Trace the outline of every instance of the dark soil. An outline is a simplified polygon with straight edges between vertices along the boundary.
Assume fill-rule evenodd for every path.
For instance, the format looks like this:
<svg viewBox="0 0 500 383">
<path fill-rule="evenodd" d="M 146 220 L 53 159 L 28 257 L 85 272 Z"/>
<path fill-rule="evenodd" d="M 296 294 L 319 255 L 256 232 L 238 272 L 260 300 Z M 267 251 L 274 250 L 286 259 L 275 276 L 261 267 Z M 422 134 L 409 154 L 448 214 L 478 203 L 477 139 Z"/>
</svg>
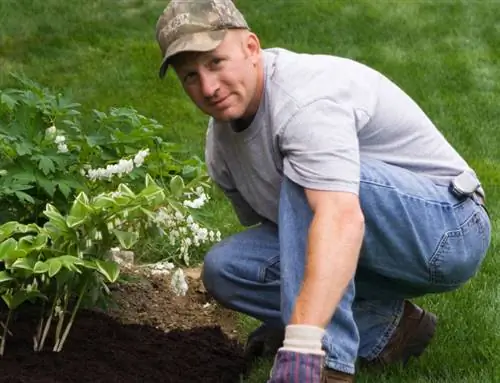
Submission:
<svg viewBox="0 0 500 383">
<path fill-rule="evenodd" d="M 190 279 L 190 289 L 186 297 L 174 297 L 170 291 L 168 278 L 152 277 L 147 279 L 114 286 L 113 294 L 118 306 L 105 312 L 84 310 L 79 312 L 62 351 L 58 353 L 51 352 L 52 337 L 46 342 L 45 351 L 34 353 L 32 339 L 34 329 L 33 316 L 28 314 L 19 315 L 9 328 L 13 335 L 8 337 L 4 356 L 0 360 L 0 382 L 19 383 L 113 382 L 211 383 L 238 383 L 244 370 L 244 363 L 241 344 L 236 339 L 236 328 L 233 314 L 219 307 L 205 294 L 199 281 Z"/>
</svg>

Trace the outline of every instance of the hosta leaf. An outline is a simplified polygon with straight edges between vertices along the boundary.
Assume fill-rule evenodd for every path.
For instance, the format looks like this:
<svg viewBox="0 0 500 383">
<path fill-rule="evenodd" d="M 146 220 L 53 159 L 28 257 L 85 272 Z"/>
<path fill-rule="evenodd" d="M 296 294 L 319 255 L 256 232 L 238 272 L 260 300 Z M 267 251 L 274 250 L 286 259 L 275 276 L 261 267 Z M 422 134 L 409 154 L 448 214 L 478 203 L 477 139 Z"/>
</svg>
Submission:
<svg viewBox="0 0 500 383">
<path fill-rule="evenodd" d="M 40 170 L 46 175 L 50 174 L 55 172 L 55 168 L 54 163 L 50 158 L 44 156 L 44 157 L 41 158 L 38 164 Z"/>
<path fill-rule="evenodd" d="M 113 232 L 119 241 L 122 248 L 126 249 L 130 249 L 137 241 L 139 237 L 138 233 L 132 232 L 127 232 L 114 229 Z"/>
<path fill-rule="evenodd" d="M 114 282 L 118 279 L 120 273 L 119 266 L 117 263 L 111 261 L 97 260 L 96 259 L 96 264 L 97 268 L 101 274 L 103 274 L 109 282 L 113 283 Z"/>
<path fill-rule="evenodd" d="M 176 175 L 171 179 L 170 184 L 170 189 L 173 195 L 178 198 L 182 196 L 185 187 L 183 179 L 180 176 Z"/>
<path fill-rule="evenodd" d="M 10 257 L 12 253 L 16 250 L 17 246 L 17 242 L 14 238 L 9 238 L 0 244 L 0 260 L 2 260 Z"/>
<path fill-rule="evenodd" d="M 5 271 L 0 271 L 0 283 L 3 283 L 9 281 L 14 280 L 14 278 L 10 276 L 10 275 L 7 271 L 3 270 Z"/>
</svg>

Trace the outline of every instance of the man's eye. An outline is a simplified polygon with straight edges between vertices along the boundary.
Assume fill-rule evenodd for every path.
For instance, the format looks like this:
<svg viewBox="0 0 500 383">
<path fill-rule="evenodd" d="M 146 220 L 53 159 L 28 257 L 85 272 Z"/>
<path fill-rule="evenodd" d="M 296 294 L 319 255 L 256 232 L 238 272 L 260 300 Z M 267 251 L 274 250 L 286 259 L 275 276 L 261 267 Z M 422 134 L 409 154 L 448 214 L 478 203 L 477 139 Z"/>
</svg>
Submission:
<svg viewBox="0 0 500 383">
<path fill-rule="evenodd" d="M 193 80 L 195 78 L 196 74 L 195 72 L 191 72 L 187 73 L 184 77 L 184 82 L 188 82 Z"/>
<path fill-rule="evenodd" d="M 222 62 L 222 59 L 218 58 L 213 58 L 212 60 L 212 64 L 215 65 L 217 65 Z"/>
</svg>

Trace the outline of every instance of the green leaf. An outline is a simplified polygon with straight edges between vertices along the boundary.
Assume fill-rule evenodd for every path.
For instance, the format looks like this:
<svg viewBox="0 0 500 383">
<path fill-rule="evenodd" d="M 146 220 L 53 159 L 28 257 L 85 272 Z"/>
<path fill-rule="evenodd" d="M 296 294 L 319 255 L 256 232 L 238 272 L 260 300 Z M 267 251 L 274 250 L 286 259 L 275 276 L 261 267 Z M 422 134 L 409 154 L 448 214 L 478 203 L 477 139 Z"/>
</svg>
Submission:
<svg viewBox="0 0 500 383">
<path fill-rule="evenodd" d="M 94 270 L 98 270 L 97 269 L 96 261 L 91 259 L 85 259 L 83 260 L 84 264 L 84 267 L 88 269 Z"/>
<path fill-rule="evenodd" d="M 25 235 L 25 236 L 19 239 L 17 249 L 26 251 L 27 253 L 31 250 L 33 245 L 33 241 L 35 237 L 31 235 Z"/>
<path fill-rule="evenodd" d="M 23 303 L 27 300 L 31 300 L 38 297 L 40 298 L 44 298 L 44 295 L 37 291 L 33 291 L 19 290 L 14 293 L 14 295 L 9 293 L 2 295 L 2 298 L 9 308 L 9 309 L 14 310 Z"/>
<path fill-rule="evenodd" d="M 55 168 L 54 163 L 50 158 L 46 157 L 42 157 L 39 162 L 38 165 L 40 170 L 46 175 L 50 174 L 55 172 L 56 169 Z"/>
<path fill-rule="evenodd" d="M 56 258 L 52 258 L 47 261 L 49 265 L 48 273 L 49 277 L 52 277 L 58 273 L 62 267 L 62 262 Z"/>
<path fill-rule="evenodd" d="M 51 197 L 53 197 L 57 184 L 57 183 L 51 180 L 40 174 L 37 174 L 36 179 L 37 182 L 46 193 Z"/>
<path fill-rule="evenodd" d="M 5 239 L 9 237 L 16 231 L 18 226 L 19 226 L 19 223 L 15 221 L 10 221 L 0 226 L 0 241 L 4 241 Z"/>
<path fill-rule="evenodd" d="M 50 204 L 47 204 L 44 213 L 50 220 L 51 223 L 58 229 L 63 232 L 67 231 L 68 227 L 64 218 L 55 207 Z"/>
<path fill-rule="evenodd" d="M 131 189 L 127 186 L 124 184 L 120 184 L 117 189 L 117 191 L 127 196 L 134 198 L 135 196 L 135 195 Z"/>
<path fill-rule="evenodd" d="M 0 283 L 3 283 L 9 281 L 14 280 L 14 278 L 10 276 L 10 275 L 7 271 L 3 270 L 5 271 L 0 271 Z"/>
<path fill-rule="evenodd" d="M 28 270 L 33 272 L 33 271 L 35 264 L 35 259 L 30 257 L 23 257 L 25 258 L 20 258 L 16 259 L 14 263 L 11 266 L 12 269 L 21 269 Z"/>
<path fill-rule="evenodd" d="M 14 193 L 18 199 L 22 202 L 27 202 L 33 204 L 35 203 L 35 200 L 33 198 L 33 197 L 26 193 L 21 191 L 16 191 Z"/>
<path fill-rule="evenodd" d="M 122 248 L 126 249 L 130 249 L 137 241 L 139 239 L 139 235 L 137 233 L 133 232 L 127 232 L 114 229 L 113 232 L 119 241 Z"/>
<path fill-rule="evenodd" d="M 70 255 L 64 255 L 57 258 L 62 262 L 63 266 L 67 268 L 69 270 L 77 272 L 81 272 L 80 271 L 77 266 L 79 266 L 84 265 L 84 261 L 81 259 L 77 257 Z"/>
<path fill-rule="evenodd" d="M 66 221 L 69 227 L 73 228 L 83 223 L 89 215 L 93 212 L 91 208 L 88 203 L 88 197 L 82 191 L 77 197 L 73 203 Z"/>
<path fill-rule="evenodd" d="M 115 201 L 114 199 L 104 195 L 99 195 L 93 199 L 92 204 L 93 208 L 97 210 L 104 210 L 115 206 Z"/>
<path fill-rule="evenodd" d="M 34 266 L 33 268 L 33 272 L 37 274 L 41 274 L 45 273 L 49 271 L 49 265 L 45 262 L 41 261 L 37 261 Z"/>
<path fill-rule="evenodd" d="M 20 143 L 16 143 L 14 146 L 18 156 L 23 156 L 27 154 L 31 154 L 32 152 L 33 146 L 28 142 L 24 141 Z"/>
<path fill-rule="evenodd" d="M 119 266 L 117 263 L 111 261 L 97 260 L 96 261 L 96 265 L 100 273 L 104 275 L 107 279 L 111 283 L 115 282 L 118 278 L 120 273 Z"/>
<path fill-rule="evenodd" d="M 3 92 L 0 92 L 0 103 L 5 104 L 10 111 L 12 111 L 14 108 L 17 102 L 16 100 L 7 94 Z"/>
<path fill-rule="evenodd" d="M 68 199 L 73 190 L 73 188 L 72 187 L 68 185 L 68 183 L 63 181 L 59 181 L 57 186 L 66 199 Z"/>
<path fill-rule="evenodd" d="M 177 175 L 171 179 L 170 184 L 170 189 L 172 193 L 175 197 L 180 198 L 182 195 L 184 191 L 185 186 L 182 177 L 181 177 Z"/>
<path fill-rule="evenodd" d="M 48 236 L 45 234 L 38 234 L 34 241 L 33 240 L 32 249 L 35 250 L 39 251 L 46 247 L 48 239 Z"/>
<path fill-rule="evenodd" d="M 146 174 L 145 179 L 145 184 L 146 188 L 150 186 L 153 186 L 158 187 L 157 183 L 155 181 L 150 175 L 151 174 Z"/>
<path fill-rule="evenodd" d="M 0 244 L 0 260 L 3 260 L 10 257 L 17 247 L 17 242 L 14 238 L 10 238 Z"/>
</svg>

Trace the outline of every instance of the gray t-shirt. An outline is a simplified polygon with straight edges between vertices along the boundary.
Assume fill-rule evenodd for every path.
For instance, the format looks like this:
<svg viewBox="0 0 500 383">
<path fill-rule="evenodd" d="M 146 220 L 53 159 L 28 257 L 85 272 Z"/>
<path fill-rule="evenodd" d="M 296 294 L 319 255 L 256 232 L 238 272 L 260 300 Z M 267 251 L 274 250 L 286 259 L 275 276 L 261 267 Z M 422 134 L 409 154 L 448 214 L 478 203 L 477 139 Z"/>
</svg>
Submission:
<svg viewBox="0 0 500 383">
<path fill-rule="evenodd" d="M 265 85 L 262 99 L 257 113 L 251 125 L 241 132 L 234 131 L 229 123 L 210 120 L 207 134 L 206 161 L 210 176 L 222 188 L 233 203 L 242 225 L 256 224 L 264 218 L 277 223 L 279 191 L 283 174 L 304 187 L 323 190 L 352 192 L 358 195 L 360 178 L 360 157 L 377 159 L 431 177 L 436 183 L 448 185 L 452 177 L 469 168 L 463 158 L 459 155 L 415 102 L 384 75 L 358 62 L 336 56 L 300 54 L 277 48 L 264 50 Z"/>
</svg>

